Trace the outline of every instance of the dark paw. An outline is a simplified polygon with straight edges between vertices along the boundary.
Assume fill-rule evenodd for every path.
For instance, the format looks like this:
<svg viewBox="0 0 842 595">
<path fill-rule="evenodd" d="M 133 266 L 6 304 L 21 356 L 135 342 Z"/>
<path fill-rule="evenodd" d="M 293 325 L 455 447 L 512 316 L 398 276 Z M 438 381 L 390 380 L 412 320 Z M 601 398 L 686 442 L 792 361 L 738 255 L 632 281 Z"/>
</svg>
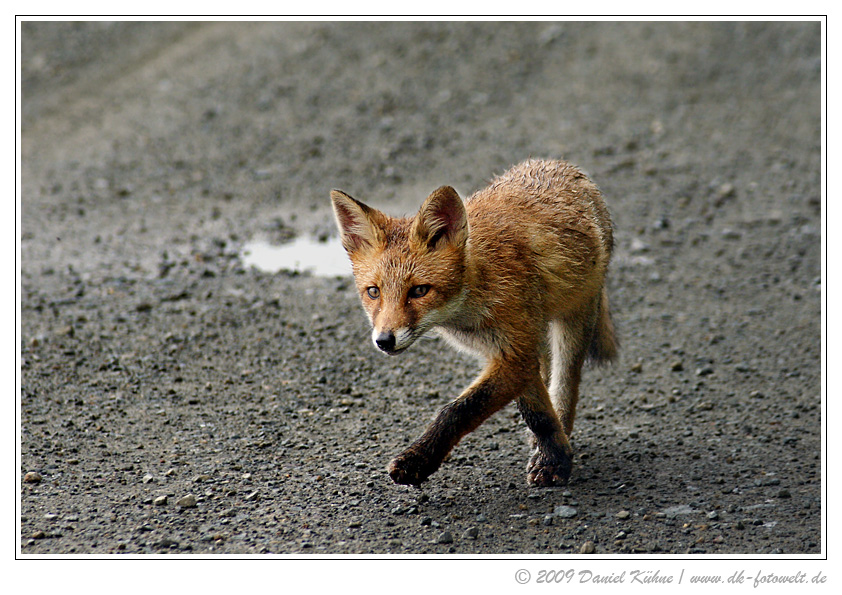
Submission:
<svg viewBox="0 0 842 595">
<path fill-rule="evenodd" d="M 438 468 L 438 464 L 431 464 L 429 458 L 418 454 L 412 451 L 405 451 L 393 459 L 388 467 L 388 472 L 393 481 L 398 484 L 405 485 L 412 485 L 416 486 L 423 482 Z"/>
<path fill-rule="evenodd" d="M 527 481 L 529 485 L 540 487 L 547 487 L 565 485 L 570 477 L 572 470 L 572 458 L 568 453 L 561 451 L 551 457 L 539 450 L 535 450 L 527 466 Z"/>
</svg>

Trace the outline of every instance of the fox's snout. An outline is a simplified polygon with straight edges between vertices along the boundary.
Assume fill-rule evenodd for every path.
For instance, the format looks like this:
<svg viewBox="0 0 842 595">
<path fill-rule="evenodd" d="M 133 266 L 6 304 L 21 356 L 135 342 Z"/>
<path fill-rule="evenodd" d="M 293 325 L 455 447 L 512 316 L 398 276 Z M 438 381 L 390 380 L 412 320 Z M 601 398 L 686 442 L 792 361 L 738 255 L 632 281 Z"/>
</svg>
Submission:
<svg viewBox="0 0 842 595">
<path fill-rule="evenodd" d="M 382 332 L 378 332 L 374 334 L 373 339 L 376 346 L 381 350 L 387 353 L 392 353 L 395 351 L 396 343 L 396 337 L 392 331 L 386 331 Z"/>
<path fill-rule="evenodd" d="M 372 340 L 376 347 L 385 353 L 391 355 L 395 355 L 403 351 L 411 345 L 415 339 L 414 333 L 409 328 L 400 328 L 395 330 L 387 329 L 378 330 L 376 328 L 372 330 Z"/>
</svg>

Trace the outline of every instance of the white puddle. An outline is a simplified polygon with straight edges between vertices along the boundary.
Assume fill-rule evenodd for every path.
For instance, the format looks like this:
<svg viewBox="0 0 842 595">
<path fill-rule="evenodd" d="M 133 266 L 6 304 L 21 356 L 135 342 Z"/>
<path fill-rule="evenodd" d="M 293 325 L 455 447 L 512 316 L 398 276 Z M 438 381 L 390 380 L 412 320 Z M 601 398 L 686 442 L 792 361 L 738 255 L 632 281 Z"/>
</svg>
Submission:
<svg viewBox="0 0 842 595">
<path fill-rule="evenodd" d="M 241 253 L 244 266 L 252 266 L 264 272 L 277 273 L 281 271 L 306 272 L 319 276 L 331 277 L 336 276 L 350 276 L 352 273 L 350 261 L 338 238 L 332 238 L 325 242 L 321 242 L 307 236 L 296 238 L 293 242 L 277 246 L 261 241 L 256 241 L 245 244 Z"/>
</svg>

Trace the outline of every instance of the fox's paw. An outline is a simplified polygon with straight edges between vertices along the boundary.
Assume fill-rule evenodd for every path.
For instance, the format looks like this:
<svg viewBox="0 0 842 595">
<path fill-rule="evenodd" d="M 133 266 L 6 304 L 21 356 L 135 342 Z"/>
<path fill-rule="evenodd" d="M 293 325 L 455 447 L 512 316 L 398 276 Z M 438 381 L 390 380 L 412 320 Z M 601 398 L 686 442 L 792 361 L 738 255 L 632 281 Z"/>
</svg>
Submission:
<svg viewBox="0 0 842 595">
<path fill-rule="evenodd" d="M 572 458 L 566 451 L 560 451 L 556 456 L 549 456 L 540 450 L 536 449 L 531 457 L 527 466 L 527 481 L 529 485 L 539 487 L 547 487 L 565 485 L 570 477 L 572 470 Z"/>
<path fill-rule="evenodd" d="M 411 450 L 407 450 L 396 457 L 391 461 L 388 467 L 388 473 L 395 483 L 403 485 L 412 485 L 417 486 L 428 478 L 431 474 L 437 470 L 439 464 L 431 463 L 430 459 Z"/>
</svg>

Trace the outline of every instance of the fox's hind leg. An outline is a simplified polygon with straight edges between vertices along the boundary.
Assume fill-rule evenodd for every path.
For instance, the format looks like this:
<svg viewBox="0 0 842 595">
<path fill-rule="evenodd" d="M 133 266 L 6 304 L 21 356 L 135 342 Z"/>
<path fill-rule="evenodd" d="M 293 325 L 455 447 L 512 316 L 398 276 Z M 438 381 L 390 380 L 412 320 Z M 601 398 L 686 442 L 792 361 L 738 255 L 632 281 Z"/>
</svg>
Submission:
<svg viewBox="0 0 842 595">
<path fill-rule="evenodd" d="M 593 326 L 591 316 L 584 319 L 579 318 L 551 320 L 549 327 L 549 338 L 551 350 L 550 363 L 550 383 L 548 389 L 551 400 L 560 420 L 565 433 L 568 437 L 572 434 L 579 393 L 579 387 L 583 365 L 586 358 Z"/>
<path fill-rule="evenodd" d="M 527 480 L 530 485 L 551 486 L 565 483 L 569 477 L 572 469 L 572 452 L 567 438 L 551 402 L 543 381 L 537 376 L 533 382 L 517 400 L 518 408 L 531 433 L 533 451 L 527 466 Z"/>
</svg>

